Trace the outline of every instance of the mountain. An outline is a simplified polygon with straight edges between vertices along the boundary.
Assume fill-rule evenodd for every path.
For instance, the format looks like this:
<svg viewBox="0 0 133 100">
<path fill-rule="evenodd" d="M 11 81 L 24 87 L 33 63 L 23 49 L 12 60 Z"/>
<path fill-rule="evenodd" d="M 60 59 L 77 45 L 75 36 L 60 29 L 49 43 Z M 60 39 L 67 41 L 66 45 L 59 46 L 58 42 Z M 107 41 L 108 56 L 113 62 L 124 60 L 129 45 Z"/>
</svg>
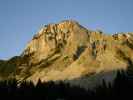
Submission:
<svg viewBox="0 0 133 100">
<path fill-rule="evenodd" d="M 4 79 L 15 78 L 21 81 L 26 80 L 31 80 L 36 83 L 40 79 L 43 81 L 58 81 L 63 80 L 69 82 L 73 84 L 78 84 L 84 86 L 88 83 L 89 84 L 95 83 L 99 83 L 103 78 L 107 80 L 112 80 L 115 76 L 117 70 L 127 70 L 130 65 L 131 67 L 133 60 L 133 33 L 130 32 L 126 33 L 119 33 L 111 35 L 106 34 L 99 30 L 95 31 L 87 29 L 82 26 L 77 22 L 73 20 L 64 20 L 59 23 L 46 25 L 40 29 L 40 31 L 36 33 L 30 42 L 29 42 L 24 50 L 20 56 L 16 56 L 6 61 L 0 60 L 0 79 Z"/>
</svg>

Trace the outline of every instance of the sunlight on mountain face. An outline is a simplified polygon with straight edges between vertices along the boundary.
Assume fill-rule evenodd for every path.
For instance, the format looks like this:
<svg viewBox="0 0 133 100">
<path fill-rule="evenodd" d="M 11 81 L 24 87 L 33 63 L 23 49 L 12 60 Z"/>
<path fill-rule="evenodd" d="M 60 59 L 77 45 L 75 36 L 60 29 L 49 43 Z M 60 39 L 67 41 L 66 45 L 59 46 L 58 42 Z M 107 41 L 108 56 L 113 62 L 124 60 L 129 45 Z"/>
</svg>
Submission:
<svg viewBox="0 0 133 100">
<path fill-rule="evenodd" d="M 121 69 L 126 70 L 128 67 L 133 61 L 133 33 L 120 33 L 112 35 L 108 35 L 104 33 L 101 31 L 95 31 L 89 30 L 80 25 L 79 23 L 73 20 L 66 20 L 59 23 L 45 25 L 38 33 L 34 35 L 33 39 L 29 42 L 21 55 L 19 56 L 14 57 L 7 61 L 0 61 L 0 78 L 2 79 L 15 78 L 21 81 L 24 80 L 31 80 L 35 83 L 40 79 L 43 81 L 56 81 L 63 80 L 69 82 L 69 80 L 78 80 L 73 82 L 76 82 L 70 84 L 76 84 L 80 85 L 84 87 L 83 82 L 87 84 L 88 83 L 90 87 L 92 85 L 90 84 L 98 83 L 100 80 L 105 79 L 111 81 L 114 79 L 116 73 L 115 72 L 116 70 Z M 109 73 L 108 75 L 106 74 Z"/>
</svg>

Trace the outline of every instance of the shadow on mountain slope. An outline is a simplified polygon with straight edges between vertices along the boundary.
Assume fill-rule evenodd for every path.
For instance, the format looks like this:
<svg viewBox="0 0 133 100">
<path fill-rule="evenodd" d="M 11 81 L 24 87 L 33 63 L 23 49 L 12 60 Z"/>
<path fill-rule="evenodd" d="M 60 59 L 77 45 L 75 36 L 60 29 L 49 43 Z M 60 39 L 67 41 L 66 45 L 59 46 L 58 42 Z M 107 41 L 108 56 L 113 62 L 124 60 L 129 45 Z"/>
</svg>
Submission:
<svg viewBox="0 0 133 100">
<path fill-rule="evenodd" d="M 60 99 L 67 100 L 80 99 L 84 100 L 82 99 L 98 98 L 96 97 L 103 98 L 113 98 L 120 97 L 118 98 L 125 97 L 132 97 L 133 87 L 133 78 L 132 78 L 127 75 L 127 72 L 122 71 L 118 71 L 113 83 L 112 84 L 108 83 L 106 83 L 103 79 L 101 85 L 95 87 L 93 90 L 81 88 L 80 86 L 75 86 L 68 83 L 64 83 L 63 81 L 57 82 L 59 83 L 53 82 L 41 82 L 41 80 L 38 80 L 38 82 L 35 86 L 32 81 L 23 81 L 22 83 L 18 84 L 17 80 L 13 79 L 10 80 L 0 81 L 0 98 L 21 99 L 19 98 L 24 99 L 33 98 L 47 100 L 55 100 Z M 85 82 L 84 84 L 86 84 Z"/>
</svg>

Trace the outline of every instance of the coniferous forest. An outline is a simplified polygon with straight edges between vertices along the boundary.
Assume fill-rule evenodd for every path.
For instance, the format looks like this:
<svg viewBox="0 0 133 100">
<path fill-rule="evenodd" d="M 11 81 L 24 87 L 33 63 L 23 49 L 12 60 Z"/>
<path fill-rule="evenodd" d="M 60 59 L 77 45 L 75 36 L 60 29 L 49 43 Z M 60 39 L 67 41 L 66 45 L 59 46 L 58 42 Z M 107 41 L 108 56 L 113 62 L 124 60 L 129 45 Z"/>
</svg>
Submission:
<svg viewBox="0 0 133 100">
<path fill-rule="evenodd" d="M 131 76 L 127 76 L 127 72 L 122 71 L 118 71 L 116 79 L 115 79 L 113 84 L 106 84 L 104 80 L 102 85 L 98 86 L 93 90 L 87 90 L 79 87 L 73 86 L 69 85 L 71 84 L 60 82 L 55 84 L 53 81 L 45 83 L 38 80 L 38 82 L 35 86 L 32 82 L 23 81 L 19 86 L 17 80 L 13 79 L 6 81 L 8 80 L 2 81 L 0 83 L 0 98 L 11 99 L 32 99 L 51 100 L 71 100 L 80 99 L 84 100 L 92 98 L 114 98 L 119 97 L 117 98 L 128 97 L 132 97 L 133 95 L 133 80 Z"/>
</svg>

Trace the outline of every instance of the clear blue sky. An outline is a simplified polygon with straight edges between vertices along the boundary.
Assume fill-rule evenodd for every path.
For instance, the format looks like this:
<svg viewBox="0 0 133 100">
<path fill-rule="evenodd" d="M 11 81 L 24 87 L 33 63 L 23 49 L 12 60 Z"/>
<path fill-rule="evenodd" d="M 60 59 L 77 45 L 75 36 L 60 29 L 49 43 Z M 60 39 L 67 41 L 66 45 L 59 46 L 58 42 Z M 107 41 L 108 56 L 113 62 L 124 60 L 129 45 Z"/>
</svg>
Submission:
<svg viewBox="0 0 133 100">
<path fill-rule="evenodd" d="M 50 23 L 54 23 L 67 19 L 72 19 L 76 20 L 82 25 L 88 28 L 93 29 L 101 29 L 105 32 L 109 33 L 122 32 L 133 32 L 133 0 L 0 0 L 0 59 L 7 59 L 13 56 L 21 54 L 21 53 L 25 47 L 28 41 L 31 40 L 33 35 L 39 30 L 42 25 Z"/>
</svg>

